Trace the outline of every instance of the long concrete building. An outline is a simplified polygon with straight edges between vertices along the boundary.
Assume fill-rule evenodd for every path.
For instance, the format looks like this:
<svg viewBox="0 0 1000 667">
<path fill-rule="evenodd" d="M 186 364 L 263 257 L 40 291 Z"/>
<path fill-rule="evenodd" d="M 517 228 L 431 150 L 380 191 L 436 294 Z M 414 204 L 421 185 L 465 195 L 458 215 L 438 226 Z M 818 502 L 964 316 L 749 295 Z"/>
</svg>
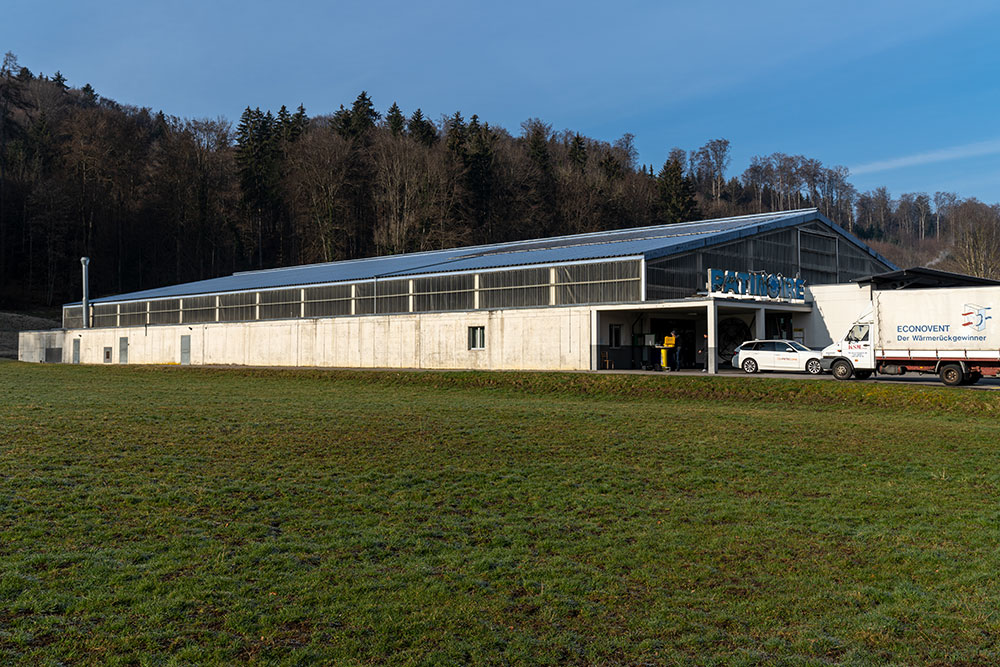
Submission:
<svg viewBox="0 0 1000 667">
<path fill-rule="evenodd" d="M 75 363 L 300 366 L 370 368 L 594 370 L 651 367 L 660 359 L 655 344 L 673 330 L 681 339 L 681 365 L 716 371 L 740 342 L 752 338 L 790 338 L 814 347 L 826 344 L 853 320 L 864 297 L 858 279 L 898 268 L 813 208 L 800 210 L 247 272 L 219 278 L 94 299 L 63 306 L 63 329 L 21 333 L 19 355 L 22 361 Z"/>
</svg>

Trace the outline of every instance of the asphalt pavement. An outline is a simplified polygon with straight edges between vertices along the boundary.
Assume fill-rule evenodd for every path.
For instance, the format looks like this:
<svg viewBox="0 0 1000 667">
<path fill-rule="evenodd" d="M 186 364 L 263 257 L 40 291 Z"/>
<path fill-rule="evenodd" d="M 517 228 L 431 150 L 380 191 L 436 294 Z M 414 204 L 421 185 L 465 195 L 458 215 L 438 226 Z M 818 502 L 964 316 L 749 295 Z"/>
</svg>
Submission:
<svg viewBox="0 0 1000 667">
<path fill-rule="evenodd" d="M 817 375 L 811 375 L 807 373 L 777 372 L 769 372 L 765 371 L 750 375 L 738 370 L 729 368 L 720 370 L 717 377 L 741 378 L 751 381 L 760 378 L 829 381 L 837 381 L 828 371 Z M 944 387 L 936 374 L 923 374 L 912 373 L 901 376 L 880 375 L 864 380 L 852 379 L 845 382 L 856 383 L 887 383 Z M 672 375 L 698 377 L 705 377 L 706 373 L 696 369 L 663 372 L 657 371 L 629 370 L 607 370 L 595 371 L 601 373 L 627 373 L 672 376 Z M 977 390 L 1000 390 L 1000 379 L 994 378 L 983 378 L 976 385 L 955 387 L 949 388 L 956 390 L 970 389 Z"/>
</svg>

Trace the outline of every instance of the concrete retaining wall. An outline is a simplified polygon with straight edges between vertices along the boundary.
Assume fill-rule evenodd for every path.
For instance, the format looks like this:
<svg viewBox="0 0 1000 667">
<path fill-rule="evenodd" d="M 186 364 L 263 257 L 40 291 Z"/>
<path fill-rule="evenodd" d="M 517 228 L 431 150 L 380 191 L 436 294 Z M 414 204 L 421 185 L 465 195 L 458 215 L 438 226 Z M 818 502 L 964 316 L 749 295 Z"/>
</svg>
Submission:
<svg viewBox="0 0 1000 667">
<path fill-rule="evenodd" d="M 110 363 L 121 363 L 120 338 L 127 338 L 127 362 L 131 364 L 181 364 L 181 336 L 190 336 L 190 361 L 191 365 L 309 366 L 366 368 L 491 369 L 585 370 L 591 367 L 591 309 L 570 307 L 475 312 L 406 314 L 315 319 L 67 330 L 46 332 L 25 332 L 20 335 L 19 360 L 35 362 L 45 361 L 45 348 L 62 347 L 62 362 L 73 362 L 73 339 L 79 340 L 80 364 L 105 364 L 105 348 L 111 348 Z M 485 350 L 468 350 L 468 327 L 485 326 Z"/>
</svg>

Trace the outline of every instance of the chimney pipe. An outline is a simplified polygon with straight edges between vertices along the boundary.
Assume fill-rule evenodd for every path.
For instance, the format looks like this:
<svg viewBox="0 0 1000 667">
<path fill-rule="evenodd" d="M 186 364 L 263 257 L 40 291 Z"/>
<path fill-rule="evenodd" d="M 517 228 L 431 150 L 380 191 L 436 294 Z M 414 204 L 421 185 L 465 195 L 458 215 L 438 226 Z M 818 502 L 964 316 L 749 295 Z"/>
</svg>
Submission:
<svg viewBox="0 0 1000 667">
<path fill-rule="evenodd" d="M 82 320 L 84 329 L 89 328 L 89 276 L 88 271 L 89 257 L 81 257 L 82 273 Z"/>
</svg>

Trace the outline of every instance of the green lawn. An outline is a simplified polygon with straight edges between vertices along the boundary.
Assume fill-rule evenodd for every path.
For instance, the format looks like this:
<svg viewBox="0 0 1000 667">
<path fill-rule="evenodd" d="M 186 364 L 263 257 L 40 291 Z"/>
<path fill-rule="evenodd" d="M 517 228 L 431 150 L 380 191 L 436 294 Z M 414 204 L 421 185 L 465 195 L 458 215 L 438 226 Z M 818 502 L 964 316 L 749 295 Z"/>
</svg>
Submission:
<svg viewBox="0 0 1000 667">
<path fill-rule="evenodd" d="M 201 664 L 205 663 L 354 664 L 980 664 L 1000 662 L 1000 394 L 956 389 L 760 379 L 569 374 L 336 372 L 26 365 L 0 362 L 0 663 Z"/>
</svg>

